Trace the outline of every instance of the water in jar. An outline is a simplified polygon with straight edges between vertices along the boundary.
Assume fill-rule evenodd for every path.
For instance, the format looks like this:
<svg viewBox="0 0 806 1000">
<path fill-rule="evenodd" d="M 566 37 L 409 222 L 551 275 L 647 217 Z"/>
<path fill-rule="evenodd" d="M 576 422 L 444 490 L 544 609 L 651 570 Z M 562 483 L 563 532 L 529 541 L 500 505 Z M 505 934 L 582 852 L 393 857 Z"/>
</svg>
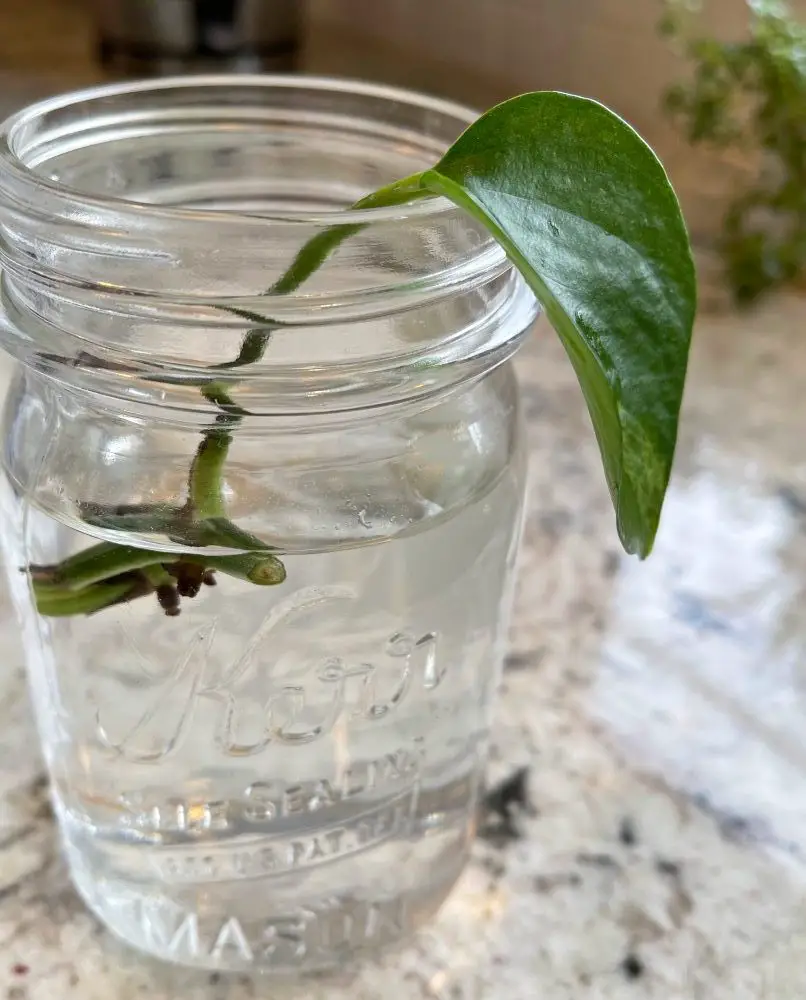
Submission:
<svg viewBox="0 0 806 1000">
<path fill-rule="evenodd" d="M 521 507 L 521 477 L 511 466 L 480 494 L 403 534 L 386 540 L 376 524 L 372 543 L 284 557 L 288 579 L 277 587 L 259 587 L 224 576 L 183 604 L 179 617 L 167 617 L 152 596 L 85 617 L 43 618 L 33 613 L 27 579 L 17 568 L 32 562 L 54 561 L 95 541 L 29 507 L 16 542 L 8 533 L 6 555 L 29 652 L 29 673 L 73 878 L 84 899 L 120 937 L 145 951 L 178 962 L 217 969 L 294 971 L 326 968 L 404 936 L 433 914 L 465 864 L 476 815 L 491 692 L 502 653 Z"/>
</svg>

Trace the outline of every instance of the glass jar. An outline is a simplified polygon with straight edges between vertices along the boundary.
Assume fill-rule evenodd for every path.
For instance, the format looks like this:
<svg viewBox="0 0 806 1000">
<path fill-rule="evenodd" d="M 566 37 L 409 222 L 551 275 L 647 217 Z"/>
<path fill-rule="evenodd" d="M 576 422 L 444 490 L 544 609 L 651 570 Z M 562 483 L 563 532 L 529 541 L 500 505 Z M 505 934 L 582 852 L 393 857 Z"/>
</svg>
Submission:
<svg viewBox="0 0 806 1000">
<path fill-rule="evenodd" d="M 321 79 L 205 77 L 105 87 L 39 103 L 5 122 L 0 149 L 2 346 L 17 362 L 4 414 L 2 507 L 4 555 L 26 648 L 32 695 L 70 870 L 78 891 L 105 924 L 128 943 L 164 959 L 214 969 L 292 973 L 325 969 L 405 936 L 435 912 L 463 868 L 473 833 L 493 695 L 505 639 L 524 492 L 524 450 L 511 357 L 535 318 L 534 299 L 485 230 L 441 198 L 392 209 L 334 215 L 370 189 L 431 164 L 472 117 L 459 106 L 390 89 Z M 351 224 L 350 233 L 298 289 L 277 282 L 302 246 L 336 221 Z M 110 554 L 123 563 L 112 577 L 97 568 Z"/>
</svg>

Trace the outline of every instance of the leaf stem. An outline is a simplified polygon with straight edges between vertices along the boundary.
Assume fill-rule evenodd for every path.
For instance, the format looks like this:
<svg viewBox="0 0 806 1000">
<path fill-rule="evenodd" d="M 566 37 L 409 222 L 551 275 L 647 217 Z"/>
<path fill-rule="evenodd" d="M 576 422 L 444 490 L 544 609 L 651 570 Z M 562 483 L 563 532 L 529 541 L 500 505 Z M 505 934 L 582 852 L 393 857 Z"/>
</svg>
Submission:
<svg viewBox="0 0 806 1000">
<path fill-rule="evenodd" d="M 255 536 L 227 520 L 223 475 L 234 431 L 249 413 L 234 401 L 229 391 L 236 382 L 217 380 L 199 386 L 201 395 L 220 410 L 213 427 L 203 434 L 188 474 L 188 502 L 185 508 L 155 506 L 109 512 L 89 503 L 83 505 L 86 523 L 114 530 L 160 530 L 184 544 L 229 546 L 247 550 L 240 556 L 183 555 L 180 561 L 206 569 L 214 569 L 261 586 L 283 583 L 287 571 L 278 557 L 265 553 L 269 547 Z M 83 614 L 120 601 L 128 593 L 138 595 L 156 591 L 167 613 L 177 613 L 163 601 L 165 592 L 173 588 L 172 578 L 158 552 L 104 541 L 52 567 L 30 567 L 40 614 Z M 267 296 L 289 294 L 300 287 L 346 239 L 365 228 L 367 222 L 338 223 L 319 232 L 305 243 L 283 275 L 267 290 Z M 237 358 L 217 366 L 218 371 L 236 369 L 261 360 L 274 330 L 281 326 L 267 317 L 235 307 L 221 307 L 257 325 L 243 339 Z M 354 211 L 397 206 L 431 195 L 422 185 L 420 173 L 386 186 L 360 199 L 351 207 Z M 135 571 L 142 575 L 136 588 L 126 575 Z"/>
<path fill-rule="evenodd" d="M 245 553 L 241 555 L 227 556 L 185 555 L 184 561 L 200 566 L 220 571 L 228 575 L 263 586 L 278 585 L 286 579 L 286 571 L 284 565 L 278 558 L 270 554 L 254 553 Z"/>
<path fill-rule="evenodd" d="M 226 506 L 223 494 L 223 486 L 222 473 L 232 439 L 230 432 L 213 430 L 206 433 L 196 452 L 189 474 L 189 500 L 191 509 L 197 518 L 204 520 L 211 518 L 224 518 L 226 514 Z"/>
</svg>

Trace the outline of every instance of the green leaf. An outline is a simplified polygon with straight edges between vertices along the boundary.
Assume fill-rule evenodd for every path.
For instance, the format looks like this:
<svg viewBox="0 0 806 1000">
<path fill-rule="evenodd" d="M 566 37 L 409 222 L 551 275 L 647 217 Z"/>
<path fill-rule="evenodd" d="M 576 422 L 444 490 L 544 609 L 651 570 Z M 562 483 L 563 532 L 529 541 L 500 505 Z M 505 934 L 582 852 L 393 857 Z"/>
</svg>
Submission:
<svg viewBox="0 0 806 1000">
<path fill-rule="evenodd" d="M 688 237 L 676 197 L 655 154 L 629 125 L 597 102 L 561 93 L 525 93 L 493 108 L 468 127 L 435 167 L 421 175 L 421 185 L 452 200 L 484 224 L 506 251 L 544 307 L 575 368 L 592 419 L 616 513 L 619 533 L 626 551 L 645 557 L 651 550 L 672 465 L 696 301 L 696 283 Z"/>
</svg>

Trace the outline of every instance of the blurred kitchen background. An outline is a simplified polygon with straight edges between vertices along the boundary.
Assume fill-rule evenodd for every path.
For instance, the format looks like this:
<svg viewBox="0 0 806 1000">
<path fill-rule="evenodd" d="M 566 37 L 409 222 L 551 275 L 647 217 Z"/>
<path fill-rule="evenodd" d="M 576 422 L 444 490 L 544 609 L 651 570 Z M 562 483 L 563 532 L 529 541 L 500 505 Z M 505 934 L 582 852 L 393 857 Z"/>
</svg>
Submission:
<svg viewBox="0 0 806 1000">
<path fill-rule="evenodd" d="M 0 0 L 0 112 L 4 113 L 34 97 L 115 77 L 214 69 L 254 72 L 288 70 L 345 75 L 402 84 L 444 95 L 483 108 L 514 93 L 530 89 L 561 89 L 598 98 L 622 114 L 655 146 L 679 190 L 695 241 L 706 247 L 717 231 L 724 209 L 749 166 L 742 156 L 691 148 L 660 110 L 663 91 L 683 73 L 682 61 L 658 31 L 662 0 L 23 0 Z M 702 25 L 718 39 L 741 38 L 748 26 L 747 0 L 706 0 Z M 793 13 L 806 13 L 806 0 L 792 0 Z"/>
</svg>

